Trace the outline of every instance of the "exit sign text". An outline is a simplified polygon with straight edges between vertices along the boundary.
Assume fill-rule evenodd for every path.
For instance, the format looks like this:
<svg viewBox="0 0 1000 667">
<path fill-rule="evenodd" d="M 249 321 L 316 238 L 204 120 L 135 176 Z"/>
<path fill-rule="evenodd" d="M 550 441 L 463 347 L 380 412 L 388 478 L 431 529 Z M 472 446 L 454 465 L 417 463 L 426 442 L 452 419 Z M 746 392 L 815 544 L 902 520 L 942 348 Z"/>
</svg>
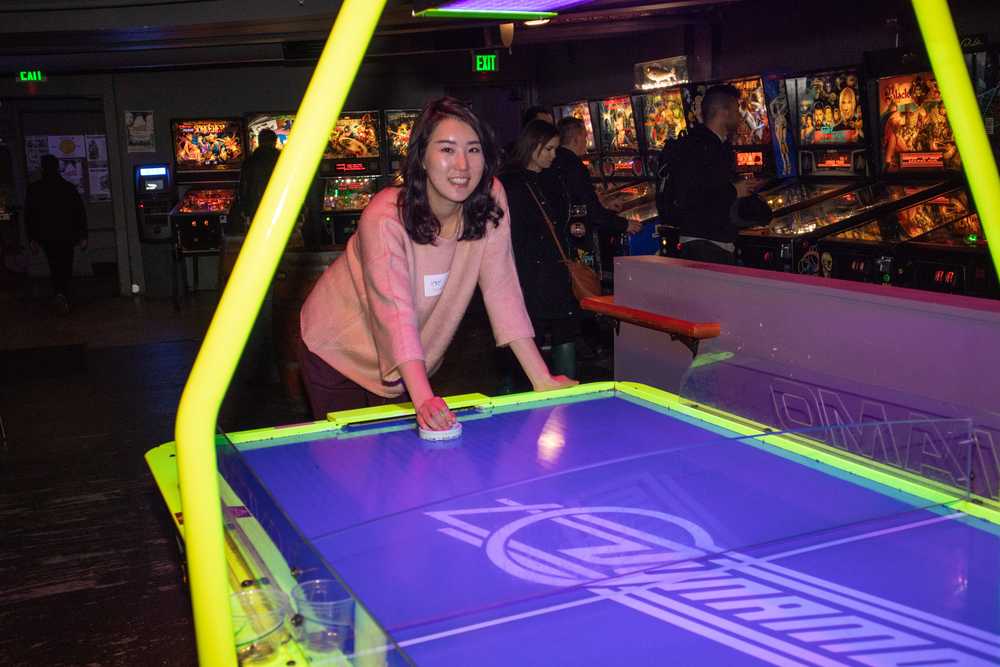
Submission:
<svg viewBox="0 0 1000 667">
<path fill-rule="evenodd" d="M 17 73 L 17 80 L 20 82 L 41 82 L 46 81 L 46 76 L 44 72 L 40 70 L 22 70 Z"/>
<path fill-rule="evenodd" d="M 479 72 L 494 72 L 498 71 L 498 62 L 496 54 L 475 54 L 474 61 L 474 71 Z"/>
</svg>

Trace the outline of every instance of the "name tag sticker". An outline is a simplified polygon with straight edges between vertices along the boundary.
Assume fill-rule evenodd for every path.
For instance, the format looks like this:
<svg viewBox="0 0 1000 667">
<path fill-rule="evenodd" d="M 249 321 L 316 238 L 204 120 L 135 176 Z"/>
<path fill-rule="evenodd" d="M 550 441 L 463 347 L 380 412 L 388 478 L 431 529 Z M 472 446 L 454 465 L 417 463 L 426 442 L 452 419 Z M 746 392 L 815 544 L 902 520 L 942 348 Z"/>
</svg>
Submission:
<svg viewBox="0 0 1000 667">
<path fill-rule="evenodd" d="M 424 293 L 425 297 L 434 297 L 440 295 L 443 291 L 449 275 L 447 272 L 442 274 L 432 274 L 424 276 Z"/>
</svg>

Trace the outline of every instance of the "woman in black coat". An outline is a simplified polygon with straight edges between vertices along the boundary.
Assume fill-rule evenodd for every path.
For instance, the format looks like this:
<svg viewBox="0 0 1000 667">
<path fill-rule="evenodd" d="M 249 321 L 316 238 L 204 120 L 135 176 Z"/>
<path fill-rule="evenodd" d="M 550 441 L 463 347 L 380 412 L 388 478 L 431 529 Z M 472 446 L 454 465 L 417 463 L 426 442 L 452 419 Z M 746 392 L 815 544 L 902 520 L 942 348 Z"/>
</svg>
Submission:
<svg viewBox="0 0 1000 667">
<path fill-rule="evenodd" d="M 571 200 L 557 171 L 549 169 L 559 145 L 558 131 L 553 125 L 541 120 L 533 120 L 524 127 L 499 177 L 505 188 L 510 212 L 512 245 L 519 278 L 528 312 L 534 326 L 539 347 L 551 346 L 551 367 L 553 373 L 576 377 L 575 339 L 580 333 L 578 312 L 579 304 L 573 293 L 568 269 L 563 262 L 543 213 L 543 209 L 552 223 L 564 251 L 571 247 L 567 242 Z"/>
</svg>

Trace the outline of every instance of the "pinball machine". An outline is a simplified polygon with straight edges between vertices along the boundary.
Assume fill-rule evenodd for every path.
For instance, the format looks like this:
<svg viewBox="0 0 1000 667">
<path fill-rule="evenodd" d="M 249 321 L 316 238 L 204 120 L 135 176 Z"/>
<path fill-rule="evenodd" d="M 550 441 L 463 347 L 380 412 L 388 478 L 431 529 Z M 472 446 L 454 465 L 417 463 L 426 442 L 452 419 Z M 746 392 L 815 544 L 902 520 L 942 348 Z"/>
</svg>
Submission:
<svg viewBox="0 0 1000 667">
<path fill-rule="evenodd" d="M 658 224 L 655 191 L 658 172 L 660 151 L 669 143 L 686 133 L 687 126 L 682 89 L 678 86 L 647 91 L 635 96 L 634 103 L 641 125 L 640 138 L 647 179 L 652 182 L 652 194 L 636 205 L 621 212 L 627 220 L 643 223 L 643 229 L 627 239 L 629 255 L 657 254 L 662 244 L 670 236 L 665 232 L 666 226 Z"/>
<path fill-rule="evenodd" d="M 612 211 L 621 212 L 652 196 L 652 186 L 646 182 L 647 174 L 640 148 L 638 124 L 632 98 L 629 94 L 601 99 L 593 103 L 597 113 L 597 139 L 601 174 L 608 184 L 606 191 L 601 194 L 602 203 Z"/>
<path fill-rule="evenodd" d="M 224 228 L 229 224 L 229 217 L 235 200 L 241 166 L 246 156 L 242 120 L 235 118 L 212 118 L 191 120 L 174 120 L 171 124 L 175 163 L 174 176 L 178 189 L 179 201 L 169 214 L 175 249 L 175 267 L 173 279 L 173 294 L 176 306 L 179 302 L 178 272 L 183 283 L 187 285 L 187 265 L 190 258 L 193 290 L 199 288 L 199 257 L 219 255 L 221 249 Z"/>
<path fill-rule="evenodd" d="M 388 172 L 394 183 L 401 182 L 403 163 L 407 154 L 411 132 L 421 113 L 420 109 L 392 109 L 384 111 L 386 145 L 385 152 L 388 162 Z"/>
<path fill-rule="evenodd" d="M 282 113 L 257 113 L 249 114 L 246 118 L 246 124 L 248 156 L 252 155 L 259 145 L 258 137 L 261 131 L 268 129 L 274 132 L 277 138 L 276 147 L 280 152 L 290 136 L 295 117 L 294 113 Z"/>
<path fill-rule="evenodd" d="M 899 284 L 903 272 L 896 258 L 899 247 L 936 229 L 969 217 L 973 213 L 970 198 L 964 188 L 959 187 L 926 200 L 885 214 L 867 223 L 821 238 L 816 245 L 820 258 L 820 274 L 826 277 L 884 284 Z"/>
<path fill-rule="evenodd" d="M 893 284 L 926 290 L 990 298 L 1000 298 L 1000 283 L 978 215 L 972 213 L 963 218 L 949 222 L 896 245 L 892 254 L 895 270 L 891 275 Z M 1000 153 L 1000 52 L 994 44 L 974 44 L 965 49 L 964 55 L 983 116 L 985 127 L 996 157 Z"/>
<path fill-rule="evenodd" d="M 242 122 L 238 119 L 176 120 L 172 122 L 172 130 L 175 161 L 175 180 L 179 189 L 179 202 L 171 212 L 171 222 L 179 249 L 193 251 L 210 251 L 219 249 L 223 225 L 228 224 L 228 216 L 235 198 L 241 165 L 246 157 Z"/>
<path fill-rule="evenodd" d="M 600 158 L 600 170 L 606 184 L 604 191 L 599 193 L 599 199 L 604 207 L 624 217 L 646 215 L 652 210 L 651 216 L 655 218 L 655 183 L 647 172 L 645 157 L 641 151 L 640 134 L 634 98 L 630 94 L 601 99 L 592 103 L 597 119 L 596 139 Z M 629 254 L 628 236 L 600 232 L 597 239 L 597 253 L 603 281 L 610 289 L 613 279 L 613 257 Z"/>
<path fill-rule="evenodd" d="M 996 299 L 1000 298 L 1000 285 L 978 215 L 974 213 L 900 244 L 894 254 L 897 269 L 894 278 L 894 283 L 902 286 L 933 291 Z"/>
<path fill-rule="evenodd" d="M 873 84 L 877 94 L 879 146 L 877 162 L 886 181 L 916 182 L 946 178 L 950 172 L 955 175 L 953 188 L 920 204 L 891 212 L 863 226 L 836 231 L 821 238 L 814 252 L 819 257 L 819 271 L 822 275 L 898 285 L 908 274 L 896 259 L 899 248 L 939 227 L 951 224 L 972 213 L 972 203 L 964 185 L 960 184 L 961 161 L 935 79 L 931 72 L 897 73 L 899 66 L 887 53 L 872 59 L 873 69 L 887 71 L 889 75 L 880 77 Z"/>
<path fill-rule="evenodd" d="M 961 164 L 936 82 L 931 72 L 897 73 L 904 65 L 898 63 L 886 73 L 883 60 L 879 60 L 882 67 L 868 65 L 868 106 L 877 114 L 874 163 L 879 169 L 879 179 L 806 207 L 778 216 L 768 226 L 743 230 L 737 243 L 738 261 L 745 265 L 815 275 L 840 271 L 838 266 L 828 267 L 833 255 L 825 258 L 818 246 L 819 240 L 871 222 L 894 212 L 953 190 L 961 185 Z"/>
<path fill-rule="evenodd" d="M 869 134 L 865 117 L 866 104 L 863 83 L 856 67 L 805 74 L 784 79 L 785 103 L 795 138 L 791 145 L 798 148 L 792 154 L 797 160 L 797 177 L 786 181 L 776 187 L 759 193 L 777 217 L 856 188 L 868 175 L 868 147 L 866 141 Z M 772 112 L 782 104 L 771 101 Z"/>
<path fill-rule="evenodd" d="M 320 167 L 323 221 L 328 234 L 336 245 L 344 245 L 356 229 L 363 210 L 376 192 L 382 188 L 382 161 L 380 115 L 378 111 L 352 111 L 342 113 L 336 123 L 324 152 Z"/>
<path fill-rule="evenodd" d="M 978 226 L 971 197 L 960 177 L 961 161 L 934 76 L 929 71 L 913 72 L 914 66 L 925 66 L 922 56 L 897 49 L 867 54 L 868 68 L 877 80 L 870 85 L 877 93 L 878 127 L 880 138 L 877 162 L 886 179 L 938 179 L 954 173 L 955 188 L 918 205 L 898 211 L 895 222 L 890 216 L 855 229 L 850 229 L 821 238 L 817 249 L 822 275 L 974 295 L 990 295 L 996 280 L 983 235 L 977 231 L 961 232 Z M 997 70 L 995 53 L 990 47 L 980 46 L 966 50 L 965 57 L 989 135 L 994 123 Z"/>
</svg>

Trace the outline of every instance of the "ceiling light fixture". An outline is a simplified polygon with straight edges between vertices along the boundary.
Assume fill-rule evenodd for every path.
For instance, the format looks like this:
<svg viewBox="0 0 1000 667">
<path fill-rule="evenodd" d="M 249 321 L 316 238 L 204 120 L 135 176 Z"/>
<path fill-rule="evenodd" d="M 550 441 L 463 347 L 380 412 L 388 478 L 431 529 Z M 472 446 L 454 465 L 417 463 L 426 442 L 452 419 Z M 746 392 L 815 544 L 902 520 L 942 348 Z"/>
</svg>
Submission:
<svg viewBox="0 0 1000 667">
<path fill-rule="evenodd" d="M 415 0 L 412 15 L 417 17 L 528 20 L 550 19 L 556 16 L 556 11 L 588 3 L 594 0 Z"/>
</svg>

